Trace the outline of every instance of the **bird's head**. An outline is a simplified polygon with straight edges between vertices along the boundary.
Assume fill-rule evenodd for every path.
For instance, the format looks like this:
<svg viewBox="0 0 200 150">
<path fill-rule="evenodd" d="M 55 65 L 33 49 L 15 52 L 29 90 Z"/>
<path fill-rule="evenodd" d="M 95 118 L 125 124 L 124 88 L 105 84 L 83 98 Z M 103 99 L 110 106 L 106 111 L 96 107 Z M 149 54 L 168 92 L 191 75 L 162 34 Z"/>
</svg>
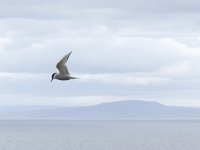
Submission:
<svg viewBox="0 0 200 150">
<path fill-rule="evenodd" d="M 52 76 L 51 83 L 53 81 L 54 77 L 56 74 L 57 73 L 53 73 Z"/>
</svg>

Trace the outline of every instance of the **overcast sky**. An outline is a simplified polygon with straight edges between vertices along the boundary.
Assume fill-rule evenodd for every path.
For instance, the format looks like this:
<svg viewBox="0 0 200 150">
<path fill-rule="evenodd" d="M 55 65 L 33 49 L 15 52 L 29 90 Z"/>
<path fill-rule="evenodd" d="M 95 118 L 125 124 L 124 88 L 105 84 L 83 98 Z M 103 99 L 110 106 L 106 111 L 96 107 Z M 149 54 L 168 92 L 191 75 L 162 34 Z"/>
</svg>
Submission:
<svg viewBox="0 0 200 150">
<path fill-rule="evenodd" d="M 0 105 L 88 105 L 111 101 L 128 100 L 142 100 L 157 101 L 163 104 L 169 105 L 192 106 L 200 106 L 200 8 L 200 1 L 194 0 L 116 0 L 87 1 L 79 0 L 68 1 L 64 0 L 17 0 L 0 0 Z M 73 75 L 82 78 L 79 80 L 73 80 L 64 82 L 55 80 L 51 83 L 51 74 L 57 71 L 55 65 L 62 57 L 70 51 L 73 51 L 68 63 L 69 70 Z"/>
</svg>

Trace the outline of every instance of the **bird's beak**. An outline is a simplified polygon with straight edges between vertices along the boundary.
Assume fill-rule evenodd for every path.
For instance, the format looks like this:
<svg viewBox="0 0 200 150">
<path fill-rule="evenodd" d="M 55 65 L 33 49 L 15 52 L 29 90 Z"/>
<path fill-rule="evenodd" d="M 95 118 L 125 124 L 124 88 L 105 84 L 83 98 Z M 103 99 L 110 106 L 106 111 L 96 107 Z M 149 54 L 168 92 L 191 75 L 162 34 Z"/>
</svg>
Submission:
<svg viewBox="0 0 200 150">
<path fill-rule="evenodd" d="M 53 77 L 51 80 L 52 83 L 53 79 Z"/>
</svg>

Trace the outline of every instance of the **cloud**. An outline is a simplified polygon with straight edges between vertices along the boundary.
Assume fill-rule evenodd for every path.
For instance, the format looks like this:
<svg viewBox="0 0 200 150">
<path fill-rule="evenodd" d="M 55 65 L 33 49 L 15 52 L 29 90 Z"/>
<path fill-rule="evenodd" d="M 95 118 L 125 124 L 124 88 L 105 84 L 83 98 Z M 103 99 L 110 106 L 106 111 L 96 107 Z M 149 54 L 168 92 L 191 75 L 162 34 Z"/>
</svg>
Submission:
<svg viewBox="0 0 200 150">
<path fill-rule="evenodd" d="M 1 55 L 0 57 L 2 61 L 0 64 L 3 71 L 8 72 L 16 71 L 27 72 L 49 72 L 54 69 L 54 67 L 57 62 L 63 55 L 72 50 L 73 53 L 69 61 L 69 68 L 75 69 L 73 71 L 96 73 L 118 72 L 149 71 L 157 70 L 163 67 L 174 64 L 178 61 L 182 61 L 186 57 L 184 50 L 186 49 L 184 45 L 173 40 L 173 38 L 160 38 L 162 39 L 146 37 L 124 37 L 103 26 L 98 26 L 93 28 L 76 31 L 72 29 L 70 35 L 69 29 L 64 31 L 59 37 L 57 33 L 53 33 L 47 37 L 40 38 L 43 36 L 38 35 L 40 39 L 36 39 L 37 35 L 30 36 L 32 35 L 24 36 L 23 34 L 18 36 L 9 36 L 11 42 L 7 44 L 5 48 L 0 51 Z M 8 57 L 12 58 L 7 62 Z M 48 58 L 43 56 L 48 55 Z"/>
<path fill-rule="evenodd" d="M 13 79 L 36 79 L 41 78 L 41 79 L 46 77 L 46 74 L 40 74 L 26 73 L 20 73 L 22 72 L 18 73 L 12 73 L 4 72 L 0 72 L 0 76 L 1 80 L 3 78 L 10 79 L 8 78 Z"/>
<path fill-rule="evenodd" d="M 160 84 L 164 82 L 168 82 L 169 79 L 166 78 L 156 77 L 143 76 L 131 73 L 123 73 L 121 74 L 79 74 L 79 76 L 83 81 L 84 82 L 101 82 L 106 84 L 121 85 L 136 85 L 140 86 L 140 85 L 144 86 L 150 84 L 155 84 L 159 83 Z"/>
<path fill-rule="evenodd" d="M 150 1 L 145 0 L 125 1 L 95 1 L 68 1 L 60 0 L 56 1 L 48 0 L 41 1 L 35 0 L 26 1 L 22 0 L 16 2 L 11 0 L 6 1 L 0 1 L 0 84 L 4 86 L 0 91 L 1 95 L 11 95 L 7 100 L 11 102 L 14 99 L 24 99 L 20 102 L 30 103 L 41 98 L 46 97 L 45 104 L 57 97 L 72 97 L 76 96 L 81 97 L 86 101 L 86 97 L 95 96 L 94 103 L 102 101 L 98 97 L 105 96 L 114 96 L 127 98 L 126 95 L 131 98 L 147 98 L 151 99 L 155 98 L 160 100 L 169 98 L 175 100 L 179 104 L 184 94 L 189 100 L 192 92 L 193 97 L 191 99 L 198 99 L 199 79 L 200 72 L 199 69 L 200 58 L 199 45 L 199 2 L 195 0 L 189 1 L 161 1 L 156 0 Z M 56 81 L 51 84 L 50 79 L 51 73 L 57 71 L 55 65 L 61 57 L 70 51 L 73 51 L 68 63 L 69 71 L 82 78 L 77 81 L 62 82 Z"/>
</svg>

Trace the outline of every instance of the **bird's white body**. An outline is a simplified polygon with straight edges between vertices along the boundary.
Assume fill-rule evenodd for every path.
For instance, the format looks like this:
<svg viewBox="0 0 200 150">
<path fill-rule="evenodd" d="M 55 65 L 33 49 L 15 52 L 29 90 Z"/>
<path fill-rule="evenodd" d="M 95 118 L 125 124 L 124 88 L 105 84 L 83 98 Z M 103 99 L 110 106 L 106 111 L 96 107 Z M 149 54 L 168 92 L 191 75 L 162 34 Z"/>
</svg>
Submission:
<svg viewBox="0 0 200 150">
<path fill-rule="evenodd" d="M 72 77 L 69 75 L 65 74 L 65 75 L 57 73 L 56 75 L 55 73 L 54 79 L 63 80 L 77 79 L 79 78 L 73 77 Z"/>
<path fill-rule="evenodd" d="M 66 65 L 66 63 L 69 57 L 72 52 L 71 52 L 65 56 L 58 62 L 56 66 L 59 71 L 59 73 L 56 73 L 52 74 L 52 80 L 50 81 L 53 81 L 53 79 L 62 80 L 79 79 L 78 78 L 70 76 L 70 74 Z"/>
<path fill-rule="evenodd" d="M 57 73 L 59 74 L 55 74 L 54 79 L 63 80 L 70 80 L 70 76 L 66 74 L 65 75 L 61 74 Z"/>
</svg>

